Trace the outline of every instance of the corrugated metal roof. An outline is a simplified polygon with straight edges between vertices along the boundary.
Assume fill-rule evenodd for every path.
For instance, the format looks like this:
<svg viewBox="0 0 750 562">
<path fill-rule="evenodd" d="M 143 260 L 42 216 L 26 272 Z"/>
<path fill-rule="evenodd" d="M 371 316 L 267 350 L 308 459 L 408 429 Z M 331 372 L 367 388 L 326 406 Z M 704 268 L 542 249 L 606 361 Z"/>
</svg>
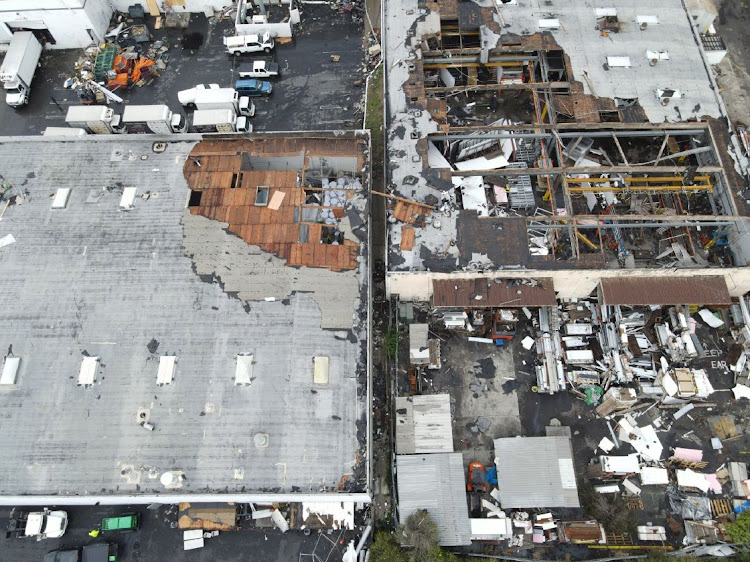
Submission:
<svg viewBox="0 0 750 562">
<path fill-rule="evenodd" d="M 439 542 L 442 546 L 458 546 L 471 544 L 471 528 L 466 497 L 466 485 L 464 475 L 463 459 L 461 453 L 437 453 L 422 455 L 398 455 L 396 458 L 399 518 L 402 523 L 410 514 L 419 509 L 425 509 L 438 526 Z"/>
<path fill-rule="evenodd" d="M 483 307 L 507 307 L 512 308 L 524 306 L 536 307 L 549 306 L 556 306 L 556 298 L 552 279 L 546 278 L 536 280 L 536 286 L 531 286 L 519 280 L 483 278 L 475 279 L 442 279 L 433 281 L 433 302 L 435 307 L 457 307 L 462 308 Z"/>
<path fill-rule="evenodd" d="M 570 439 L 566 437 L 556 436 L 524 437 L 501 438 L 494 441 L 496 462 L 499 479 L 498 488 L 500 495 L 500 501 L 502 509 L 525 508 L 579 507 L 579 502 L 573 464 L 573 458 Z"/>
<path fill-rule="evenodd" d="M 692 304 L 724 306 L 731 305 L 732 301 L 727 287 L 725 278 L 721 276 L 693 276 L 689 277 L 629 277 L 603 278 L 600 283 L 603 301 L 607 305 L 669 305 Z"/>
<path fill-rule="evenodd" d="M 453 445 L 450 406 L 450 396 L 446 394 L 396 397 L 396 448 L 397 454 L 446 453 L 453 452 Z"/>
</svg>

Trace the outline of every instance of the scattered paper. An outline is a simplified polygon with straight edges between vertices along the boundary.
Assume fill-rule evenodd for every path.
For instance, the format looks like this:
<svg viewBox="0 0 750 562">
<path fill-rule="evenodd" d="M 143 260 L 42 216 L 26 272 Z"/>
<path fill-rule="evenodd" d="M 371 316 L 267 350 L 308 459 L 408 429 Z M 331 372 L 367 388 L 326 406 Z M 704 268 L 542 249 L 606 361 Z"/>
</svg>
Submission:
<svg viewBox="0 0 750 562">
<path fill-rule="evenodd" d="M 698 311 L 698 314 L 705 324 L 713 328 L 718 328 L 722 326 L 724 322 L 715 316 L 712 312 L 707 309 L 702 309 Z"/>
<path fill-rule="evenodd" d="M 738 384 L 732 389 L 735 399 L 746 398 L 750 399 L 750 387 L 740 384 Z"/>
</svg>

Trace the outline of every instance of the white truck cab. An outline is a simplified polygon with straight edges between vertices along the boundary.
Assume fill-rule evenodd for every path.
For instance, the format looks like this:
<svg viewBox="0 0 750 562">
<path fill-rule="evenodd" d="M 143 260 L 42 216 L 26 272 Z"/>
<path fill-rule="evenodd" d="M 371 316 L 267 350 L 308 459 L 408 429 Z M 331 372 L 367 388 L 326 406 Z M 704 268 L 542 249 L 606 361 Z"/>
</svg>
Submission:
<svg viewBox="0 0 750 562">
<path fill-rule="evenodd" d="M 271 38 L 269 32 L 266 32 L 261 35 L 254 34 L 252 35 L 242 35 L 224 38 L 224 43 L 229 53 L 236 56 L 245 53 L 263 52 L 268 53 L 273 49 L 275 44 L 273 38 Z"/>
<path fill-rule="evenodd" d="M 26 522 L 24 533 L 24 537 L 35 537 L 39 540 L 50 538 L 58 538 L 63 536 L 67 528 L 68 522 L 68 516 L 66 511 L 51 511 L 46 508 L 42 512 L 29 512 Z"/>
</svg>

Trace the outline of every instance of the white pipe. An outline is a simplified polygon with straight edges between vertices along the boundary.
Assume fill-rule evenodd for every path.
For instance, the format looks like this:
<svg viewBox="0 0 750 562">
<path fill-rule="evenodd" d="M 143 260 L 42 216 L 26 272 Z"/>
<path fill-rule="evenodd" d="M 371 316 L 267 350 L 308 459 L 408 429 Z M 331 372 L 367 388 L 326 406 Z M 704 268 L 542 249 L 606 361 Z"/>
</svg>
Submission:
<svg viewBox="0 0 750 562">
<path fill-rule="evenodd" d="M 160 494 L 149 494 L 73 496 L 55 495 L 0 496 L 0 505 L 9 506 L 39 506 L 46 505 L 69 506 L 104 505 L 133 505 L 162 504 L 175 504 L 184 502 L 199 503 L 227 502 L 269 504 L 274 502 L 283 503 L 316 502 L 355 502 L 368 503 L 372 501 L 370 495 L 365 493 L 355 493 L 351 494 L 337 493 L 303 494 L 291 493 L 207 494 Z"/>
<path fill-rule="evenodd" d="M 364 546 L 364 545 L 372 530 L 372 525 L 368 525 L 365 530 L 355 550 L 355 555 L 359 555 Z"/>
</svg>

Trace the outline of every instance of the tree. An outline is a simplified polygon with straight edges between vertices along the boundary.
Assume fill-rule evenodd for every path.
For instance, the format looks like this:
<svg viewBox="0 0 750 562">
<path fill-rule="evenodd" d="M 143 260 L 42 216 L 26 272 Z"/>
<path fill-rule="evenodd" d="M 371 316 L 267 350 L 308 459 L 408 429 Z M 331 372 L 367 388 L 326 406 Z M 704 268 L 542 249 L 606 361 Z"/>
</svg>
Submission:
<svg viewBox="0 0 750 562">
<path fill-rule="evenodd" d="M 738 515 L 734 523 L 727 526 L 727 532 L 734 543 L 746 545 L 750 545 L 750 511 L 744 511 Z"/>
<path fill-rule="evenodd" d="M 442 559 L 435 556 L 439 556 L 443 553 L 438 544 L 438 529 L 436 524 L 431 518 L 426 510 L 421 509 L 411 513 L 397 531 L 397 535 L 402 538 L 402 543 L 411 547 L 408 555 L 409 562 L 429 562 Z"/>
<path fill-rule="evenodd" d="M 405 552 L 401 550 L 400 546 L 393 534 L 384 531 L 376 532 L 375 540 L 370 548 L 370 562 L 407 562 L 407 558 Z"/>
</svg>

